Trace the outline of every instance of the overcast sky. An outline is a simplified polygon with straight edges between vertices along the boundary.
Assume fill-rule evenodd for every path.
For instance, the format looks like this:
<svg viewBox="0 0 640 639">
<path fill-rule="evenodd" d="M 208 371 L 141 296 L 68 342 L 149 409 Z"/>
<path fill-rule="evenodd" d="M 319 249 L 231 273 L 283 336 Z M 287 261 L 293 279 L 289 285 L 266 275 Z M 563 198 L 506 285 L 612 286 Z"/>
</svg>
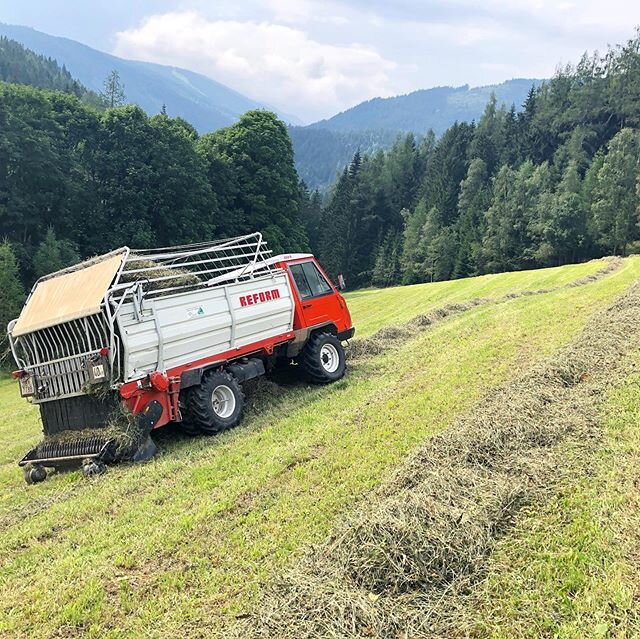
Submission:
<svg viewBox="0 0 640 639">
<path fill-rule="evenodd" d="M 469 84 L 473 86 L 495 83 L 515 77 L 544 78 L 553 74 L 558 64 L 577 60 L 585 50 L 602 49 L 629 39 L 640 22 L 640 2 L 627 0 L 482 0 L 245 0 L 0 0 L 0 21 L 30 26 L 50 34 L 65 36 L 119 56 L 186 67 L 209 76 L 253 98 L 268 103 L 308 121 L 326 117 L 371 97 L 394 95 L 432 86 Z"/>
</svg>

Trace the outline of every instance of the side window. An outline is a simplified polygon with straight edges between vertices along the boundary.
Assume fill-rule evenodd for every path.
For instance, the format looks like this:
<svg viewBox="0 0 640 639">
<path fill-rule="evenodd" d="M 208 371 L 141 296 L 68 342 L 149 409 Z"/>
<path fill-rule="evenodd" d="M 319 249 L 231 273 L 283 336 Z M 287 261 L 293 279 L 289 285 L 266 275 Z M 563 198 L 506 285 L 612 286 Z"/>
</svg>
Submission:
<svg viewBox="0 0 640 639">
<path fill-rule="evenodd" d="M 302 267 L 314 297 L 324 295 L 332 292 L 332 288 L 313 262 L 304 262 Z"/>
<path fill-rule="evenodd" d="M 300 264 L 296 264 L 294 265 L 290 265 L 289 267 L 299 292 L 302 299 L 307 299 L 312 297 L 312 293 L 304 273 Z"/>
<path fill-rule="evenodd" d="M 308 299 L 331 293 L 333 290 L 325 278 L 313 262 L 303 262 L 305 263 L 290 265 L 289 267 L 299 292 L 302 299 Z"/>
</svg>

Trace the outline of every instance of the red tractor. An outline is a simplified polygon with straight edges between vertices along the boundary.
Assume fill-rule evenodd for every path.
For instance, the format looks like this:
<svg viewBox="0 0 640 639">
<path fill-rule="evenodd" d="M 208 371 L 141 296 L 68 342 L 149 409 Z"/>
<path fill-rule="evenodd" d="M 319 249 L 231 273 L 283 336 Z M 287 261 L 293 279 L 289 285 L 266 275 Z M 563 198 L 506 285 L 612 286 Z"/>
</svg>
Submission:
<svg viewBox="0 0 640 639">
<path fill-rule="evenodd" d="M 238 424 L 244 407 L 243 382 L 264 374 L 278 362 L 295 362 L 302 375 L 315 384 L 338 381 L 346 373 L 343 343 L 355 334 L 346 302 L 312 254 L 271 255 L 259 233 L 228 240 L 142 251 L 126 247 L 40 279 L 33 288 L 18 319 L 10 323 L 8 331 L 21 392 L 40 408 L 45 439 L 21 460 L 29 484 L 46 478 L 46 467 L 83 466 L 86 475 L 103 471 L 105 462 L 126 458 L 136 460 L 148 458 L 156 449 L 148 433 L 170 422 L 178 422 L 188 433 L 216 433 Z M 109 428 L 115 409 L 135 416 L 136 426 L 146 436 L 124 455 L 115 451 Z"/>
</svg>

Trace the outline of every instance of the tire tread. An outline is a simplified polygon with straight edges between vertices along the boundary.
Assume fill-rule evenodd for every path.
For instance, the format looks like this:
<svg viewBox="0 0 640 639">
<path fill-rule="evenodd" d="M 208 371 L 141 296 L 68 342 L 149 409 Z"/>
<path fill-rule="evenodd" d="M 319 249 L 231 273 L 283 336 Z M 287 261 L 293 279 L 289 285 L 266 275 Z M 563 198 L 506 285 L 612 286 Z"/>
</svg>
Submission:
<svg viewBox="0 0 640 639">
<path fill-rule="evenodd" d="M 346 368 L 343 364 L 341 373 L 339 377 L 335 378 L 328 377 L 327 373 L 321 365 L 320 356 L 320 351 L 323 344 L 328 339 L 336 340 L 339 352 L 344 359 L 344 352 L 339 341 L 332 333 L 324 332 L 314 333 L 308 341 L 301 354 L 300 363 L 308 379 L 313 383 L 324 384 L 335 381 L 343 376 Z"/>
<path fill-rule="evenodd" d="M 189 434 L 195 434 L 197 428 L 201 433 L 214 434 L 221 432 L 235 425 L 235 422 L 225 425 L 217 423 L 212 415 L 211 396 L 212 389 L 210 380 L 214 377 L 218 378 L 218 383 L 224 383 L 234 390 L 240 409 L 237 423 L 241 415 L 245 397 L 241 386 L 235 377 L 229 373 L 216 371 L 204 376 L 200 384 L 189 389 L 185 397 L 183 414 L 184 430 Z"/>
</svg>

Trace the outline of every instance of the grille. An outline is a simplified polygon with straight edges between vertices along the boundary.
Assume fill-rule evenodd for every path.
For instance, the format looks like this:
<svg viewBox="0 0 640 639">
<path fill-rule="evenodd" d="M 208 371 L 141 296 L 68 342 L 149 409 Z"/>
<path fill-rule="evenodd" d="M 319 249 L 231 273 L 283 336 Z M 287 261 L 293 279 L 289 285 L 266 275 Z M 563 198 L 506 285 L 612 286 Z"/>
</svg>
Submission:
<svg viewBox="0 0 640 639">
<path fill-rule="evenodd" d="M 109 344 L 109 331 L 106 317 L 101 313 L 39 330 L 16 338 L 15 345 L 19 358 L 23 360 L 25 369 L 34 375 L 37 388 L 34 400 L 37 402 L 82 394 L 82 387 L 88 380 L 88 373 L 86 369 L 87 360 Z"/>
</svg>

